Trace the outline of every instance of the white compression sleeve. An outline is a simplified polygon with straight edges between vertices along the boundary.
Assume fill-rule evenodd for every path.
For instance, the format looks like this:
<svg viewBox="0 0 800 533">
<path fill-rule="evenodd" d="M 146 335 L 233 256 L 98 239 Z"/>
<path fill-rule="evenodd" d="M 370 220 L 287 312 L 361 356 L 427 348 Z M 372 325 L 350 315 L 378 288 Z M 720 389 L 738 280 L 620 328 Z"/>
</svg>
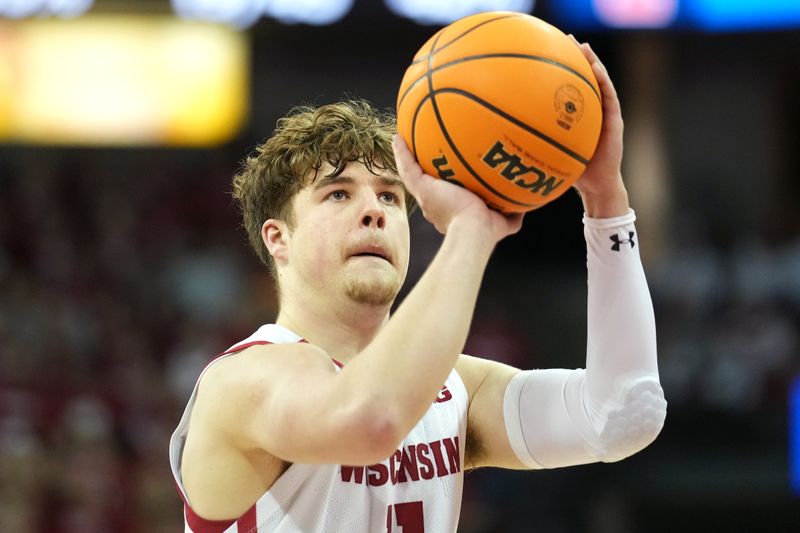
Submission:
<svg viewBox="0 0 800 533">
<path fill-rule="evenodd" d="M 654 440 L 662 428 L 666 412 L 666 404 L 658 378 L 655 325 L 652 305 L 639 255 L 638 237 L 634 225 L 635 215 L 632 210 L 627 215 L 608 219 L 583 218 L 587 246 L 588 292 L 588 333 L 586 369 L 571 370 L 557 369 L 526 371 L 518 373 L 507 386 L 504 402 L 504 419 L 510 442 L 519 460 L 530 468 L 549 468 L 582 464 L 598 461 L 613 462 L 636 453 Z"/>
</svg>

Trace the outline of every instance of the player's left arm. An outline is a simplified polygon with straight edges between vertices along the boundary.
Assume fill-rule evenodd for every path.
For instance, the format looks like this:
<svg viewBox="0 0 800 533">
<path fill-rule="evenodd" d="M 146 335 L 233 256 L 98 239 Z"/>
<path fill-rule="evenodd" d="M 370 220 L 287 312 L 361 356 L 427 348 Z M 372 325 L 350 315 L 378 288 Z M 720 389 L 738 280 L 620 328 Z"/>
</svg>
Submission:
<svg viewBox="0 0 800 533">
<path fill-rule="evenodd" d="M 503 401 L 506 388 L 513 377 L 520 373 L 519 369 L 494 361 L 466 355 L 461 355 L 455 367 L 466 387 L 469 399 L 466 446 L 464 464 L 465 470 L 488 466 L 512 469 L 523 469 L 528 468 L 519 459 L 514 452 L 505 428 L 503 417 Z"/>
<path fill-rule="evenodd" d="M 661 429 L 666 415 L 666 404 L 658 376 L 655 323 L 652 303 L 638 252 L 639 244 L 632 210 L 624 215 L 600 219 L 584 217 L 584 231 L 587 243 L 587 263 L 588 283 L 586 369 L 552 369 L 523 371 L 492 361 L 462 355 L 456 366 L 470 396 L 465 467 L 493 466 L 509 468 L 552 468 L 600 461 L 614 462 L 638 452 L 655 440 Z"/>
<path fill-rule="evenodd" d="M 523 371 L 491 361 L 462 356 L 456 367 L 465 382 L 470 398 L 465 464 L 467 468 L 494 466 L 510 468 L 549 468 L 582 464 L 599 461 L 613 462 L 634 454 L 652 442 L 660 432 L 666 415 L 666 404 L 658 376 L 654 312 L 639 254 L 639 241 L 621 174 L 623 123 L 618 97 L 607 70 L 589 46 L 575 41 L 591 65 L 601 90 L 604 116 L 600 139 L 595 153 L 576 185 L 584 206 L 584 233 L 587 244 L 588 293 L 586 369 L 555 369 Z"/>
<path fill-rule="evenodd" d="M 521 371 L 493 361 L 461 355 L 456 367 L 466 386 L 470 399 L 468 415 L 465 468 L 492 466 L 508 468 L 552 468 L 600 461 L 615 462 L 638 452 L 655 440 L 664 424 L 666 405 L 658 376 L 654 312 L 638 252 L 639 244 L 634 224 L 634 214 L 630 210 L 626 215 L 601 219 L 584 218 L 588 279 L 586 369 L 550 369 Z"/>
</svg>

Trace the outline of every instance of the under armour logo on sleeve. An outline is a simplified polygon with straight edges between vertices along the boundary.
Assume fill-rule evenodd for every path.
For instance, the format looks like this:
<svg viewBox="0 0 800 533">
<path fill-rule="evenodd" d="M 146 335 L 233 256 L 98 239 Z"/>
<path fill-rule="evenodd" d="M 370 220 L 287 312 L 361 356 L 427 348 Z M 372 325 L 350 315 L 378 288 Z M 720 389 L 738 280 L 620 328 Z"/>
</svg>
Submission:
<svg viewBox="0 0 800 533">
<path fill-rule="evenodd" d="M 634 236 L 634 232 L 630 231 L 629 230 L 627 239 L 622 239 L 616 234 L 610 236 L 610 240 L 612 240 L 614 244 L 611 246 L 611 250 L 616 251 L 620 251 L 620 245 L 630 243 L 631 248 L 635 248 Z"/>
</svg>

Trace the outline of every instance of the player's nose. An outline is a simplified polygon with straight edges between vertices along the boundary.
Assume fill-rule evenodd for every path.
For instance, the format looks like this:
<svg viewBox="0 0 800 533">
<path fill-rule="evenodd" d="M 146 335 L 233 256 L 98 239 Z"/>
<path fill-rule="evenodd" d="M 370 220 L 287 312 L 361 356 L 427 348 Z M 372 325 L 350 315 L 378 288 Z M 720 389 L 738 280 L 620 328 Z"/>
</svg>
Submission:
<svg viewBox="0 0 800 533">
<path fill-rule="evenodd" d="M 361 224 L 366 227 L 373 227 L 379 229 L 384 229 L 386 222 L 385 212 L 378 198 L 373 194 L 364 195 L 364 199 L 360 220 Z"/>
</svg>

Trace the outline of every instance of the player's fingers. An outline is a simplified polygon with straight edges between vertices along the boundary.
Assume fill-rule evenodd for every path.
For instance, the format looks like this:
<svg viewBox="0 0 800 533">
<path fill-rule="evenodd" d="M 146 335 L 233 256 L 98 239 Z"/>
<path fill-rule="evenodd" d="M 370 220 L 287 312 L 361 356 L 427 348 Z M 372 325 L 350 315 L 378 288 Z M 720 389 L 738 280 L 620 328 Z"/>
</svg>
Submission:
<svg viewBox="0 0 800 533">
<path fill-rule="evenodd" d="M 589 61 L 591 67 L 600 87 L 603 101 L 603 108 L 605 116 L 613 116 L 620 113 L 620 106 L 616 89 L 605 66 L 588 43 L 583 43 L 579 46 Z"/>
<path fill-rule="evenodd" d="M 586 58 L 590 65 L 604 94 L 613 98 L 617 98 L 616 90 L 605 66 L 591 47 L 589 43 L 580 43 L 571 33 L 567 37 L 579 48 Z"/>
<path fill-rule="evenodd" d="M 572 34 L 568 34 L 568 38 L 575 44 L 590 64 L 598 60 L 597 56 L 593 52 L 589 46 L 588 48 L 588 43 L 582 43 L 577 40 Z"/>
<path fill-rule="evenodd" d="M 614 88 L 606 67 L 605 66 L 591 47 L 589 43 L 581 43 L 580 46 L 591 66 L 595 75 L 598 79 L 598 83 L 602 86 L 608 86 L 613 90 Z"/>
<path fill-rule="evenodd" d="M 411 153 L 402 137 L 397 133 L 393 139 L 392 144 L 397 166 L 399 176 L 411 194 L 417 197 L 423 181 L 423 171 Z"/>
</svg>

